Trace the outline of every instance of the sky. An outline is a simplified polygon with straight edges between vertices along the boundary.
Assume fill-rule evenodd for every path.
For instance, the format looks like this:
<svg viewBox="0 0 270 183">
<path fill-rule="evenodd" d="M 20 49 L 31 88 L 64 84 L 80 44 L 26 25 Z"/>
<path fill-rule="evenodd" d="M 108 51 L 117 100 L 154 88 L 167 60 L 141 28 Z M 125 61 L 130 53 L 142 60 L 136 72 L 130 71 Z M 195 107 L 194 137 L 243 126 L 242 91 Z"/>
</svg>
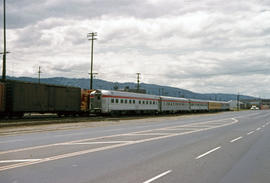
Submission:
<svg viewBox="0 0 270 183">
<path fill-rule="evenodd" d="M 41 66 L 41 77 L 45 78 L 52 77 L 89 78 L 91 47 L 91 43 L 87 38 L 87 34 L 91 32 L 97 32 L 97 38 L 94 42 L 94 63 L 93 72 L 97 73 L 96 78 L 114 82 L 136 82 L 137 73 L 141 73 L 141 82 L 145 83 L 163 85 L 181 88 L 201 93 L 237 93 L 270 99 L 270 0 L 154 0 L 6 0 L 7 20 L 7 50 L 12 53 L 7 54 L 7 75 L 19 77 L 19 76 L 38 77 L 38 67 Z M 1 29 L 1 52 L 3 49 L 3 33 Z M 3 8 L 1 2 L 1 28 L 2 26 Z"/>
</svg>

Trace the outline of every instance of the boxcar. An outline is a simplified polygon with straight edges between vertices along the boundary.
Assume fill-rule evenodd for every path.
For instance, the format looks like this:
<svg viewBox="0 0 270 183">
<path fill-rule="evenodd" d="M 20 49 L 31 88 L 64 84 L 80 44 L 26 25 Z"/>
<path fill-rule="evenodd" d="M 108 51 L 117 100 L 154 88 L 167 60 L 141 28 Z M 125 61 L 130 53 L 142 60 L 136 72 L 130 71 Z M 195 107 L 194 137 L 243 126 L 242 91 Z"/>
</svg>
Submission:
<svg viewBox="0 0 270 183">
<path fill-rule="evenodd" d="M 25 113 L 29 113 L 33 112 L 40 113 L 56 113 L 60 115 L 65 114 L 74 114 L 80 112 L 81 98 L 81 88 L 43 84 L 34 83 L 17 81 L 8 80 L 5 84 L 6 84 L 6 92 L 5 96 L 6 100 L 5 111 L 6 115 L 17 116 L 21 116 Z"/>
</svg>

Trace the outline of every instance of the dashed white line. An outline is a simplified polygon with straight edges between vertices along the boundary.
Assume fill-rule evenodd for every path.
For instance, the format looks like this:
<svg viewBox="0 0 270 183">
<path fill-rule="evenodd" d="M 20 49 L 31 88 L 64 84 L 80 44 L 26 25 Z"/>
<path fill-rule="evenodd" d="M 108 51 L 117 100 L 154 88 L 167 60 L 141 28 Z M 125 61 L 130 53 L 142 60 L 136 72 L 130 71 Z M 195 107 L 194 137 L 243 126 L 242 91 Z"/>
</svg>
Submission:
<svg viewBox="0 0 270 183">
<path fill-rule="evenodd" d="M 54 137 L 60 137 L 71 136 L 82 135 L 86 133 L 73 133 L 71 134 L 62 134 L 52 136 Z"/>
<path fill-rule="evenodd" d="M 232 143 L 243 138 L 241 135 L 240 137 L 238 137 L 230 141 Z"/>
<path fill-rule="evenodd" d="M 251 131 L 246 134 L 249 135 L 255 132 L 253 131 Z"/>
<path fill-rule="evenodd" d="M 40 159 L 22 159 L 20 160 L 4 160 L 0 161 L 0 163 L 12 163 L 25 162 L 32 162 L 42 160 Z"/>
<path fill-rule="evenodd" d="M 142 183 L 150 183 L 168 174 L 172 172 L 172 170 L 169 170 L 156 176 Z"/>
<path fill-rule="evenodd" d="M 199 159 L 217 150 L 221 148 L 221 146 L 220 146 L 218 147 L 217 147 L 207 152 L 196 157 L 195 159 Z"/>
<path fill-rule="evenodd" d="M 261 130 L 260 126 L 259 128 L 255 129 L 258 131 Z"/>
</svg>

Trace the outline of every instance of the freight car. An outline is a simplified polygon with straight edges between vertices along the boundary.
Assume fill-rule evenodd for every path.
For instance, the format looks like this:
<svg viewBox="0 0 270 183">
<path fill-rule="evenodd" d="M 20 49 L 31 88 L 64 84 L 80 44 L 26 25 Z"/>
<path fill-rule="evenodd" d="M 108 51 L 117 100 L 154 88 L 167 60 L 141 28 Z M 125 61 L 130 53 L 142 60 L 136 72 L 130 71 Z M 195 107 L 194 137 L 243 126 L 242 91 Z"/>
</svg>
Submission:
<svg viewBox="0 0 270 183">
<path fill-rule="evenodd" d="M 0 84 L 0 116 L 15 116 L 20 117 L 24 115 L 24 113 L 55 113 L 59 115 L 73 115 L 81 113 L 81 89 L 76 87 L 57 86 L 55 85 L 44 84 L 25 82 L 9 80 Z"/>
</svg>

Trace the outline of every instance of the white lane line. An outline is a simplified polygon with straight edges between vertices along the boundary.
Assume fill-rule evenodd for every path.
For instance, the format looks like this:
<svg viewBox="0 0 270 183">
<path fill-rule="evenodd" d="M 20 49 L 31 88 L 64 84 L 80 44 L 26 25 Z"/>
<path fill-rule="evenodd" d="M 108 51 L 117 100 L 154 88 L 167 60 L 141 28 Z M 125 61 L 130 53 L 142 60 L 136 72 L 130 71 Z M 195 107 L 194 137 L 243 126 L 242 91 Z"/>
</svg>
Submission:
<svg viewBox="0 0 270 183">
<path fill-rule="evenodd" d="M 85 145 L 100 144 L 112 144 L 127 143 L 132 143 L 136 141 L 105 141 L 103 142 L 87 142 L 75 143 L 71 143 L 61 144 L 64 145 Z"/>
<path fill-rule="evenodd" d="M 249 135 L 255 132 L 253 131 L 251 131 L 246 134 Z"/>
<path fill-rule="evenodd" d="M 4 141 L 0 141 L 0 144 L 7 143 L 17 142 L 24 141 L 23 139 L 18 139 L 16 140 L 10 140 Z"/>
<path fill-rule="evenodd" d="M 264 128 L 266 126 L 264 125 L 261 127 Z"/>
<path fill-rule="evenodd" d="M 221 146 L 220 146 L 218 147 L 217 147 L 207 152 L 196 157 L 195 159 L 199 159 L 217 150 L 221 148 Z"/>
<path fill-rule="evenodd" d="M 255 129 L 258 131 L 261 130 L 260 126 L 259 128 Z"/>
<path fill-rule="evenodd" d="M 156 176 L 142 183 L 150 183 L 168 174 L 172 172 L 172 170 L 169 170 Z"/>
<path fill-rule="evenodd" d="M 52 136 L 54 137 L 60 137 L 69 136 L 82 135 L 86 133 L 73 133 L 71 134 L 62 134 Z"/>
<path fill-rule="evenodd" d="M 239 137 L 234 139 L 230 141 L 232 143 L 243 138 L 242 136 Z"/>
<path fill-rule="evenodd" d="M 0 161 L 0 163 L 12 163 L 25 162 L 32 162 L 42 160 L 40 159 L 22 159 L 20 160 L 4 160 Z"/>
</svg>

